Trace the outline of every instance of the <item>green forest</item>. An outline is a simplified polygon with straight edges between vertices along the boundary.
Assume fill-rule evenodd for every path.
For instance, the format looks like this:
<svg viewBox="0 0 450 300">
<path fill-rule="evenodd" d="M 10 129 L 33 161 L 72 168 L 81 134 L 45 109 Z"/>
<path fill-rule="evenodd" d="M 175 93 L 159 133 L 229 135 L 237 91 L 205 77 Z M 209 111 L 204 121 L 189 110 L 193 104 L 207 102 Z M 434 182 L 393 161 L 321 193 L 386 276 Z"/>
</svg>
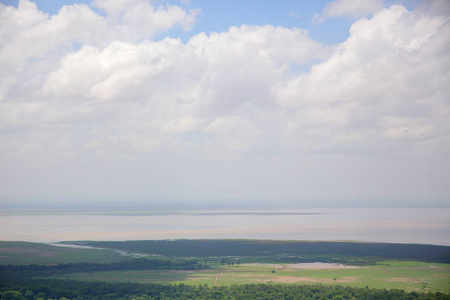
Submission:
<svg viewBox="0 0 450 300">
<path fill-rule="evenodd" d="M 300 262 L 315 261 L 344 262 L 349 262 L 353 264 L 358 260 L 364 258 L 361 263 L 365 263 L 370 259 L 378 260 L 383 259 L 404 259 L 443 263 L 450 263 L 450 247 L 445 246 L 414 244 L 378 243 L 346 242 L 290 241 L 263 240 L 149 240 L 145 241 L 128 241 L 124 242 L 110 241 L 75 242 L 76 244 L 96 247 L 117 249 L 126 251 L 180 257 L 238 256 L 243 257 L 261 256 Z"/>
<path fill-rule="evenodd" d="M 183 299 L 293 299 L 377 299 L 411 300 L 416 299 L 450 299 L 450 296 L 442 293 L 424 293 L 412 292 L 408 293 L 402 290 L 394 290 L 344 287 L 340 286 L 331 287 L 316 285 L 294 285 L 278 284 L 274 285 L 264 284 L 250 284 L 218 287 L 200 286 L 193 286 L 182 284 L 169 285 L 155 284 L 118 283 L 114 284 L 99 282 L 91 283 L 71 281 L 51 280 L 32 280 L 28 281 L 16 281 L 15 285 L 10 283 L 7 290 L 2 283 L 1 299 L 55 299 L 64 300 L 68 299 L 87 300 L 118 300 Z"/>
</svg>

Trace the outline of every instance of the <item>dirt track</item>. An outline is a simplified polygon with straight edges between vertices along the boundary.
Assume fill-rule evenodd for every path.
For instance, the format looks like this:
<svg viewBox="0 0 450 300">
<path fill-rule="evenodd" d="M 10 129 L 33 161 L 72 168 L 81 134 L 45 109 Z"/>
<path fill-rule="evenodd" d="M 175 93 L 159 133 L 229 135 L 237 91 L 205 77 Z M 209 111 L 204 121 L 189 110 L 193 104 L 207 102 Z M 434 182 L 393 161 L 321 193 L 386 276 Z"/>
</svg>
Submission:
<svg viewBox="0 0 450 300">
<path fill-rule="evenodd" d="M 217 286 L 217 282 L 219 278 L 219 277 L 221 274 L 220 273 L 216 273 L 215 279 L 214 282 L 214 286 Z"/>
</svg>

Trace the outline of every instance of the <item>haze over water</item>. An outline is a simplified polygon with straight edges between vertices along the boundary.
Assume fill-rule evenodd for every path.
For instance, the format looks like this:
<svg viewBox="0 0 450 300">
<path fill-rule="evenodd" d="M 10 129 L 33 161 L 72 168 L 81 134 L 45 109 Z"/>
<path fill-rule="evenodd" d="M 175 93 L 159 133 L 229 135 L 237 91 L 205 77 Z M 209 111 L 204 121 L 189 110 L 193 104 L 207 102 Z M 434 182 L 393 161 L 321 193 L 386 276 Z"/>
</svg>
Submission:
<svg viewBox="0 0 450 300">
<path fill-rule="evenodd" d="M 450 208 L 304 208 L 303 209 L 255 210 L 217 210 L 141 211 L 76 212 L 55 211 L 51 212 L 39 211 L 3 211 L 0 220 L 0 240 L 47 242 L 85 240 L 144 240 L 167 239 L 238 239 L 313 240 L 348 240 L 374 242 L 412 243 L 445 245 L 450 245 Z"/>
</svg>

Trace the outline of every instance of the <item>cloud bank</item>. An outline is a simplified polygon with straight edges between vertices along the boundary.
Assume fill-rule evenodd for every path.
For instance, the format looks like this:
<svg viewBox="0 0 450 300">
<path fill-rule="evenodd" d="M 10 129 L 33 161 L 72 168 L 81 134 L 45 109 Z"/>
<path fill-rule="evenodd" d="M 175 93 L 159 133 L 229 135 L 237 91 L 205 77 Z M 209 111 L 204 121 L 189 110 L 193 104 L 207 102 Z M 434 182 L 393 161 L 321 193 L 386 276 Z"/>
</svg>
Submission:
<svg viewBox="0 0 450 300">
<path fill-rule="evenodd" d="M 224 32 L 195 35 L 186 42 L 170 37 L 154 41 L 153 36 L 177 27 L 190 31 L 201 11 L 168 5 L 156 7 L 143 0 L 116 1 L 96 0 L 91 5 L 64 6 L 57 15 L 47 16 L 28 0 L 20 0 L 18 9 L 0 4 L 0 147 L 4 197 L 59 196 L 67 195 L 107 197 L 113 195 L 155 198 L 333 198 L 407 198 L 416 197 L 447 198 L 450 193 L 442 184 L 449 179 L 449 164 L 443 160 L 449 152 L 450 36 L 449 17 L 425 8 L 410 12 L 400 4 L 381 9 L 379 1 L 373 1 L 369 11 L 362 11 L 360 6 L 348 6 L 349 1 L 335 1 L 324 9 L 325 16 L 358 16 L 377 11 L 370 19 L 360 18 L 351 26 L 349 39 L 338 45 L 323 45 L 312 39 L 305 29 L 246 25 L 231 28 Z M 398 178 L 397 186 L 392 184 L 392 178 Z"/>
</svg>

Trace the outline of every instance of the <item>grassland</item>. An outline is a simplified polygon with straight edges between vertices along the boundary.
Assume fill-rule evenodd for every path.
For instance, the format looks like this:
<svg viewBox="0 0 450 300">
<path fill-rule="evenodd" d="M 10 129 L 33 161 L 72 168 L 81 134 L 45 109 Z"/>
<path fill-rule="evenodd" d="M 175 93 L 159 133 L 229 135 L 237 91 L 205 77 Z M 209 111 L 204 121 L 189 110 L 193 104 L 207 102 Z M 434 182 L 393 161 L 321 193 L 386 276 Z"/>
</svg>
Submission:
<svg viewBox="0 0 450 300">
<path fill-rule="evenodd" d="M 210 285 L 229 286 L 236 284 L 259 283 L 319 284 L 328 285 L 340 285 L 354 287 L 366 287 L 384 289 L 400 289 L 408 291 L 441 292 L 450 293 L 450 264 L 431 264 L 410 261 L 406 262 L 390 261 L 376 265 L 347 269 L 303 269 L 295 268 L 288 264 L 235 265 L 219 266 L 213 269 L 196 271 L 158 270 L 150 271 L 124 271 L 83 273 L 64 275 L 65 279 L 89 281 L 156 283 L 180 283 L 192 285 L 199 285 L 206 284 Z"/>
<path fill-rule="evenodd" d="M 0 241 L 0 265 L 6 265 L 10 264 L 15 265 L 42 264 L 58 264 L 84 262 L 109 263 L 127 260 L 128 258 L 115 252 L 110 250 L 69 248 L 65 247 L 57 247 L 46 244 L 38 243 L 20 242 Z"/>
</svg>

